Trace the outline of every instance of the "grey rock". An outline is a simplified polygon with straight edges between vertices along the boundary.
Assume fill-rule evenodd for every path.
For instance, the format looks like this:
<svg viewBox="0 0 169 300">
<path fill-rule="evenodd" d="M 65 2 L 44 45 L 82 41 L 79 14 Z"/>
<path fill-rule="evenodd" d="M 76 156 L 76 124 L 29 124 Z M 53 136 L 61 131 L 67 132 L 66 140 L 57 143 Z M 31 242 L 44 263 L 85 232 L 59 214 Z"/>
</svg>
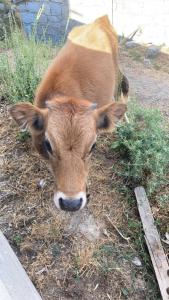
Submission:
<svg viewBox="0 0 169 300">
<path fill-rule="evenodd" d="M 126 45 L 126 48 L 130 49 L 136 47 L 137 45 L 137 43 L 133 41 L 127 41 L 125 45 Z"/>
<path fill-rule="evenodd" d="M 26 5 L 26 7 L 29 12 L 36 13 L 38 12 L 42 5 L 42 3 L 38 2 L 27 2 Z"/>
<path fill-rule="evenodd" d="M 5 5 L 2 3 L 0 3 L 0 10 L 4 11 L 3 10 L 5 9 Z"/>
<path fill-rule="evenodd" d="M 23 12 L 21 13 L 20 14 L 20 15 L 22 19 L 23 23 L 28 24 L 34 23 L 36 18 L 36 14 L 32 13 L 29 13 Z"/>
<path fill-rule="evenodd" d="M 155 58 L 160 52 L 160 47 L 156 46 L 151 46 L 147 49 L 146 54 L 146 58 Z"/>
<path fill-rule="evenodd" d="M 51 17 L 50 15 L 50 22 L 53 23 L 58 23 L 59 20 L 60 22 L 60 16 L 56 16 L 52 15 Z"/>
<path fill-rule="evenodd" d="M 135 266 L 140 267 L 142 267 L 142 263 L 140 259 L 138 257 L 134 257 L 132 260 L 132 262 Z"/>
<path fill-rule="evenodd" d="M 43 13 L 46 15 L 51 15 L 51 3 L 46 3 L 45 2 L 44 7 Z"/>
<path fill-rule="evenodd" d="M 47 27 L 46 34 L 53 35 L 58 35 L 59 34 L 59 30 L 60 28 L 59 24 L 52 24 L 54 25 L 50 25 Z"/>
<path fill-rule="evenodd" d="M 58 3 L 51 3 L 50 5 L 51 15 L 54 16 L 60 16 L 62 13 L 62 5 L 61 5 Z"/>
<path fill-rule="evenodd" d="M 32 31 L 32 25 L 30 24 L 24 24 L 24 30 L 26 31 L 27 35 L 31 35 Z"/>
<path fill-rule="evenodd" d="M 45 23 L 47 26 L 47 21 L 48 19 L 46 15 L 45 14 L 41 14 L 41 15 L 38 21 L 38 24 Z"/>
<path fill-rule="evenodd" d="M 144 65 L 147 67 L 151 67 L 151 63 L 150 59 L 146 58 L 144 58 Z"/>
</svg>

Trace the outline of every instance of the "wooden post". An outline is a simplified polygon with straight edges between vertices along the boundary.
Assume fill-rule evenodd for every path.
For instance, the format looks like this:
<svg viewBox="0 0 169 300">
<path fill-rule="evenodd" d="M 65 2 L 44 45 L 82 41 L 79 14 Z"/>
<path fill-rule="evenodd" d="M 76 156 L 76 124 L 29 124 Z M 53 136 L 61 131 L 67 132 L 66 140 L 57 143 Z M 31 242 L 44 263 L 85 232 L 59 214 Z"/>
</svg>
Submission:
<svg viewBox="0 0 169 300">
<path fill-rule="evenodd" d="M 139 187 L 135 188 L 135 193 L 137 201 L 140 216 L 142 221 L 143 227 L 145 234 L 145 238 L 148 248 L 153 265 L 163 300 L 169 300 L 169 278 L 168 273 L 169 267 L 166 256 L 163 249 L 157 229 L 154 223 L 154 219 L 151 210 L 147 196 L 143 187 Z"/>
<path fill-rule="evenodd" d="M 0 300 L 42 300 L 42 299 L 35 288 L 25 271 L 4 236 L 0 230 Z"/>
</svg>

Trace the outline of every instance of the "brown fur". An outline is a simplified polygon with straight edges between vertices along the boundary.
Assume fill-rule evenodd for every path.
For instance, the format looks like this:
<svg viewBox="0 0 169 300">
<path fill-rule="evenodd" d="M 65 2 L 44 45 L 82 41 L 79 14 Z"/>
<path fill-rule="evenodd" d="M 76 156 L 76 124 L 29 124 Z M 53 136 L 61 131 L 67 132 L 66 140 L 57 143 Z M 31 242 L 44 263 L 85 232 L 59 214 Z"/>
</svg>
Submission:
<svg viewBox="0 0 169 300">
<path fill-rule="evenodd" d="M 61 50 L 49 68 L 44 77 L 37 90 L 35 101 L 35 104 L 40 107 L 45 107 L 45 101 L 53 96 L 53 95 L 58 94 L 79 98 L 83 98 L 88 99 L 93 102 L 97 102 L 99 106 L 109 103 L 113 100 L 114 96 L 115 84 L 116 78 L 118 75 L 118 65 L 117 63 L 118 59 L 117 54 L 118 50 L 117 37 L 112 27 L 109 22 L 107 17 L 102 17 L 91 24 L 78 27 L 73 29 L 73 31 L 69 34 L 67 43 L 65 45 Z"/>
<path fill-rule="evenodd" d="M 70 197 L 82 191 L 85 191 L 88 171 L 88 162 L 92 146 L 96 139 L 97 131 L 101 129 L 108 130 L 113 129 L 117 121 L 123 116 L 127 105 L 113 102 L 119 70 L 118 65 L 118 49 L 117 38 L 114 30 L 110 24 L 107 17 L 98 18 L 94 23 L 75 28 L 69 35 L 68 40 L 48 69 L 37 90 L 34 105 L 28 104 L 17 104 L 11 108 L 11 114 L 18 124 L 22 126 L 26 126 L 30 129 L 32 136 L 34 145 L 41 154 L 49 159 L 56 181 L 56 190 L 61 191 Z M 46 136 L 50 143 L 53 153 L 45 153 L 44 142 Z M 98 108 L 94 109 L 92 102 L 97 103 Z"/>
</svg>

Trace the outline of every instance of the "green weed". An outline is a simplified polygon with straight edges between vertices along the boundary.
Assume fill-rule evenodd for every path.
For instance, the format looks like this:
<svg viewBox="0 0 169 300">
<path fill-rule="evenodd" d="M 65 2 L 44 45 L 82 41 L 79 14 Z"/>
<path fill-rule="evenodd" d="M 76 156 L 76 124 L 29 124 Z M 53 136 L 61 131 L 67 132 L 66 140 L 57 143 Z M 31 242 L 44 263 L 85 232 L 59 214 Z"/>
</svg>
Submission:
<svg viewBox="0 0 169 300">
<path fill-rule="evenodd" d="M 96 260 L 97 258 L 97 260 L 99 264 L 100 272 L 106 275 L 106 274 L 111 272 L 116 269 L 118 269 L 118 267 L 113 257 L 116 250 L 113 246 L 114 245 L 108 244 L 104 244 L 100 246 L 100 248 L 96 251 L 95 251 L 93 255 Z"/>
<path fill-rule="evenodd" d="M 61 252 L 60 248 L 58 244 L 54 244 L 52 248 L 52 253 L 53 257 L 57 258 L 58 257 L 60 256 Z"/>
<path fill-rule="evenodd" d="M 13 237 L 13 240 L 18 247 L 21 243 L 23 239 L 21 235 L 18 233 L 19 234 L 15 234 Z"/>
<path fill-rule="evenodd" d="M 24 143 L 25 142 L 31 137 L 30 133 L 27 131 L 22 131 L 24 132 L 21 131 L 19 132 L 18 132 L 17 136 L 17 140 Z"/>
<path fill-rule="evenodd" d="M 169 164 L 169 134 L 167 130 L 165 122 L 159 111 L 152 109 L 146 109 L 133 102 L 132 101 L 129 105 L 128 115 L 130 122 L 127 124 L 122 122 L 117 128 L 117 141 L 113 142 L 111 146 L 112 150 L 118 152 L 120 157 L 119 160 L 119 164 L 118 175 L 122 177 L 127 186 L 129 186 L 133 188 L 138 185 L 143 185 L 146 187 L 148 195 L 149 195 L 168 184 L 168 179 L 167 179 Z"/>
<path fill-rule="evenodd" d="M 34 97 L 34 93 L 45 69 L 46 69 L 52 56 L 52 47 L 50 43 L 43 43 L 36 40 L 36 36 L 37 35 L 33 34 L 27 38 L 22 31 L 16 26 L 11 26 L 11 34 L 5 36 L 4 44 L 4 48 L 0 56 L 0 81 L 3 88 L 2 89 L 1 93 L 7 97 L 11 103 L 15 103 L 19 101 L 28 101 L 32 102 Z"/>
</svg>

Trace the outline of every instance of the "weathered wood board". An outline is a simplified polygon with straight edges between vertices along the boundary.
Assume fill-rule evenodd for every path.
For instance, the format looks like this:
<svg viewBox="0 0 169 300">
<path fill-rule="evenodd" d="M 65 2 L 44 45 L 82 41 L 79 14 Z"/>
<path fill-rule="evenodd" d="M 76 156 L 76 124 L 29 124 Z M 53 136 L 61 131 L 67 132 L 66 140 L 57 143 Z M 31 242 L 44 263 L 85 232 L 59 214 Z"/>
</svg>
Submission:
<svg viewBox="0 0 169 300">
<path fill-rule="evenodd" d="M 142 221 L 143 227 L 145 234 L 145 238 L 151 258 L 159 286 L 163 300 L 169 300 L 169 277 L 167 273 L 169 269 L 169 267 L 166 256 L 163 249 L 157 229 L 154 223 L 154 219 L 151 210 L 145 191 L 143 187 L 138 187 L 136 188 L 135 189 L 135 193 L 137 201 L 140 216 Z"/>
<path fill-rule="evenodd" d="M 0 300 L 43 300 L 40 296 L 20 263 L 12 249 L 4 236 L 0 230 Z"/>
</svg>

